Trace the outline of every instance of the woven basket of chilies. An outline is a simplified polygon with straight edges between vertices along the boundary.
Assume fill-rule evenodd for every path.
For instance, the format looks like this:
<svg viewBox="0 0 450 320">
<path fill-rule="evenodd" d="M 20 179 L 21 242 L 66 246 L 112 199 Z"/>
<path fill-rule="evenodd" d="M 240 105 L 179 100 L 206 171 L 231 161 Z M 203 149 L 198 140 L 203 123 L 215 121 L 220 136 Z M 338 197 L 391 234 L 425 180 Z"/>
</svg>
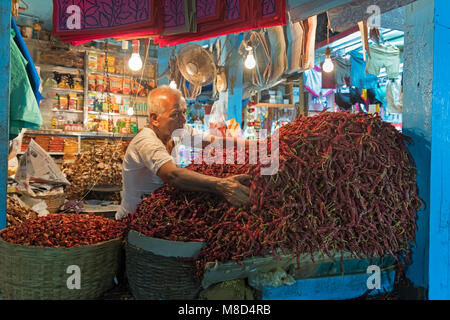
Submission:
<svg viewBox="0 0 450 320">
<path fill-rule="evenodd" d="M 22 300 L 76 300 L 95 299 L 114 286 L 114 278 L 118 273 L 122 256 L 124 224 L 113 220 L 88 214 L 51 214 L 47 216 L 28 220 L 17 226 L 7 228 L 0 233 L 0 294 L 3 299 Z"/>
<path fill-rule="evenodd" d="M 128 234 L 127 242 L 125 247 L 126 257 L 126 269 L 127 277 L 131 292 L 136 299 L 141 300 L 191 300 L 196 298 L 200 290 L 201 285 L 200 280 L 196 275 L 196 266 L 193 259 L 199 252 L 204 243 L 192 242 L 181 242 L 169 241 L 145 236 L 131 229 Z"/>
</svg>

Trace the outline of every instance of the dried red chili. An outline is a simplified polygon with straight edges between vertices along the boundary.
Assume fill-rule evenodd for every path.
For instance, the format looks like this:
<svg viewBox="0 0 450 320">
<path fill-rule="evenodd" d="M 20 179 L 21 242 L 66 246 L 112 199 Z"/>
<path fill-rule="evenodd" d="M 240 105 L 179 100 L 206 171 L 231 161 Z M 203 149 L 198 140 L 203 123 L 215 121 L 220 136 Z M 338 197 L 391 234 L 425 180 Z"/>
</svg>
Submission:
<svg viewBox="0 0 450 320">
<path fill-rule="evenodd" d="M 19 225 L 7 228 L 0 233 L 1 238 L 8 242 L 22 245 L 50 247 L 71 247 L 83 245 L 89 245 L 117 238 L 123 236 L 127 226 L 121 222 L 90 214 L 51 214 L 46 216 L 28 220 Z"/>
<path fill-rule="evenodd" d="M 192 192 L 183 192 L 167 185 L 142 200 L 136 211 L 125 219 L 130 228 L 149 236 L 177 241 L 190 241 L 203 240 L 207 245 L 200 253 L 197 263 L 200 275 L 208 262 L 241 261 L 250 256 L 277 255 L 275 249 L 281 249 L 286 253 L 299 254 L 322 252 L 330 256 L 343 252 L 350 252 L 358 257 L 391 254 L 400 262 L 398 255 L 405 254 L 408 262 L 410 243 L 415 241 L 415 212 L 423 206 L 417 192 L 415 164 L 404 143 L 411 140 L 376 115 L 325 112 L 313 117 L 300 117 L 280 129 L 279 149 L 280 153 L 279 172 L 274 176 L 261 176 L 262 163 L 249 164 L 249 151 L 235 149 L 235 153 L 245 152 L 245 165 L 192 164 L 188 169 L 214 176 L 223 177 L 239 174 L 249 174 L 254 177 L 250 185 L 250 198 L 253 204 L 248 208 L 233 208 L 219 196 Z M 271 150 L 271 142 L 269 138 L 267 150 Z"/>
</svg>

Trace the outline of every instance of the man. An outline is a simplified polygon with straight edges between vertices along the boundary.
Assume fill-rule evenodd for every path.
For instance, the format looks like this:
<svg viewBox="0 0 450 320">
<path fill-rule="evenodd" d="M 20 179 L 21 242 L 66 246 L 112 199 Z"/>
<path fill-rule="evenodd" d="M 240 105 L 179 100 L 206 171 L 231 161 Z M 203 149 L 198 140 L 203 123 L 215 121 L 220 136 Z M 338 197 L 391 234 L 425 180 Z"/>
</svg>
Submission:
<svg viewBox="0 0 450 320">
<path fill-rule="evenodd" d="M 222 145 L 226 145 L 226 139 L 207 135 L 186 125 L 186 103 L 180 91 L 166 86 L 162 86 L 150 91 L 148 98 L 150 124 L 134 137 L 127 149 L 123 164 L 123 189 L 121 206 L 116 214 L 116 219 L 121 219 L 129 213 L 134 211 L 141 200 L 141 195 L 150 194 L 165 183 L 187 191 L 208 192 L 218 194 L 234 205 L 244 205 L 249 203 L 249 188 L 240 183 L 251 177 L 245 175 L 241 175 L 225 178 L 218 178 L 201 174 L 187 169 L 177 167 L 171 154 L 175 144 L 171 136 L 175 130 L 184 129 L 189 136 L 202 135 L 203 147 L 217 139 L 223 139 Z M 233 143 L 237 143 L 236 138 Z"/>
</svg>

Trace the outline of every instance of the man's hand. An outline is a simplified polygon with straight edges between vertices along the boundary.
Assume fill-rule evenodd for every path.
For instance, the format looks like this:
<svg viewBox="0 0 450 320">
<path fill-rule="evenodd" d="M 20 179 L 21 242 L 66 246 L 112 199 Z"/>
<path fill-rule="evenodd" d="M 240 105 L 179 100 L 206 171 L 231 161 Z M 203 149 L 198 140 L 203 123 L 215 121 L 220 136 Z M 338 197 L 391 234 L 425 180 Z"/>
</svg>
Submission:
<svg viewBox="0 0 450 320">
<path fill-rule="evenodd" d="M 171 161 L 169 161 L 160 168 L 157 174 L 164 182 L 183 190 L 203 192 L 211 192 L 222 196 L 234 206 L 240 206 L 250 204 L 249 194 L 250 192 L 249 188 L 242 184 L 244 182 L 249 180 L 253 177 L 249 175 L 238 175 L 226 178 L 219 178 L 207 175 L 204 175 L 185 168 L 177 168 L 175 164 Z"/>
<path fill-rule="evenodd" d="M 218 183 L 217 190 L 218 188 L 218 193 L 222 195 L 229 203 L 235 206 L 239 206 L 246 205 L 250 204 L 249 193 L 250 193 L 250 189 L 241 183 L 250 180 L 253 176 L 245 175 L 238 175 L 230 177 L 221 179 Z"/>
</svg>

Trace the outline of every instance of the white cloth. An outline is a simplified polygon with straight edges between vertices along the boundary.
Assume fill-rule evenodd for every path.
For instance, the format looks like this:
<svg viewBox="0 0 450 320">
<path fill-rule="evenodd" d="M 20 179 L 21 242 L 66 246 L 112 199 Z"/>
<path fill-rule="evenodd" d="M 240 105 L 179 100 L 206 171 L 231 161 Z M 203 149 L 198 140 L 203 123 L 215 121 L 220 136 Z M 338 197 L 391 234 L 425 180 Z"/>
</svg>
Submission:
<svg viewBox="0 0 450 320">
<path fill-rule="evenodd" d="M 179 144 L 190 145 L 190 140 L 193 136 L 195 141 L 210 140 L 211 136 L 188 125 L 186 125 L 179 136 L 184 138 L 173 138 L 175 145 L 171 154 L 169 154 L 165 146 L 152 129 L 145 128 L 133 138 L 127 149 L 123 162 L 123 185 L 121 206 L 115 215 L 116 219 L 121 219 L 129 213 L 134 211 L 140 202 L 142 196 L 150 194 L 163 185 L 163 181 L 157 176 L 158 171 L 166 162 L 173 161 L 176 165 Z M 189 137 L 189 140 L 185 140 L 184 137 Z"/>
</svg>

